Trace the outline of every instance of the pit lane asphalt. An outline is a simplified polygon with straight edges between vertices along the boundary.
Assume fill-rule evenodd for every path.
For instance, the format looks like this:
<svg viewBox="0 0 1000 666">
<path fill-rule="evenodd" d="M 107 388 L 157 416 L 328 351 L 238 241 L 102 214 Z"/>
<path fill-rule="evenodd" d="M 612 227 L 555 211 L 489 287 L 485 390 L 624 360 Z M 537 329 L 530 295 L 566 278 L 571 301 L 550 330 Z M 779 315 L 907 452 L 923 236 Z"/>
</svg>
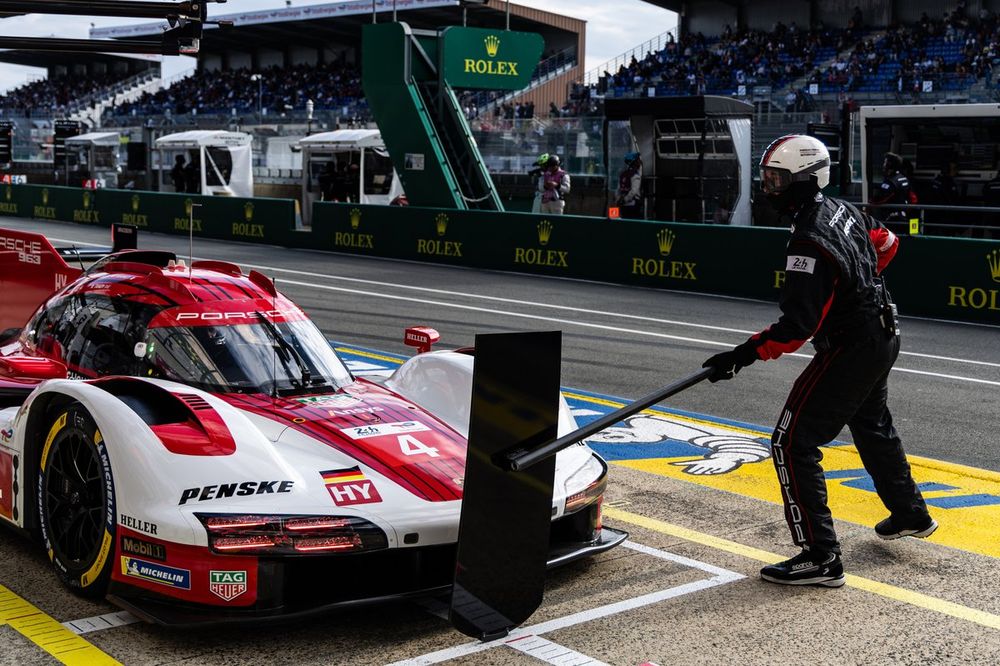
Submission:
<svg viewBox="0 0 1000 666">
<path fill-rule="evenodd" d="M 915 540 L 882 544 L 861 526 L 838 524 L 850 574 L 930 597 L 923 606 L 904 594 L 879 595 L 863 584 L 836 591 L 775 588 L 756 581 L 756 570 L 769 554 L 791 555 L 779 509 L 765 502 L 615 466 L 608 498 L 621 513 L 608 521 L 632 531 L 635 541 L 734 571 L 748 578 L 601 620 L 561 629 L 545 638 L 609 663 L 767 663 L 802 659 L 803 644 L 816 663 L 995 663 L 1000 657 L 1000 625 L 991 624 L 1000 612 L 997 560 Z M 768 303 L 195 239 L 195 257 L 230 260 L 277 278 L 280 288 L 302 306 L 331 339 L 402 354 L 402 328 L 427 323 L 442 332 L 441 348 L 472 345 L 475 333 L 563 329 L 563 386 L 633 399 L 696 370 L 707 356 L 741 341 L 773 320 L 778 308 Z M 890 404 L 908 453 L 1000 472 L 1000 328 L 903 318 L 903 354 L 890 380 Z M 397 604 L 310 621 L 290 630 L 184 632 L 134 625 L 86 635 L 87 639 L 123 663 L 228 663 L 251 660 L 272 663 L 386 663 L 466 642 L 441 620 L 411 606 Z M 545 601 L 532 623 L 705 578 L 704 573 L 631 550 L 618 550 L 553 575 Z M 745 369 L 733 382 L 699 385 L 669 400 L 670 407 L 757 424 L 771 424 L 805 358 L 789 357 Z M 84 602 L 58 588 L 41 553 L 7 531 L 0 531 L 0 583 L 61 622 L 114 611 L 109 605 Z M 0 226 L 38 231 L 55 239 L 106 244 L 107 230 L 56 223 L 3 219 Z M 48 656 L 7 626 L 0 628 L 1 663 L 44 663 Z M 459 658 L 455 663 L 538 663 L 506 647 Z M 140 246 L 188 254 L 187 238 L 142 234 Z M 717 537 L 758 550 L 749 553 L 711 541 Z"/>
</svg>

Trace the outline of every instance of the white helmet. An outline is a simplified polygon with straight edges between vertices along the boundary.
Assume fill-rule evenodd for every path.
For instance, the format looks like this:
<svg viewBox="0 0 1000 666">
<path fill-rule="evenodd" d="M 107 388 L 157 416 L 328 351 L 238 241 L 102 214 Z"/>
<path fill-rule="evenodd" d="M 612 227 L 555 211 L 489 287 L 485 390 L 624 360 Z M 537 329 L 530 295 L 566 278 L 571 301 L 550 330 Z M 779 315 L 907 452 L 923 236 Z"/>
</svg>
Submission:
<svg viewBox="0 0 1000 666">
<path fill-rule="evenodd" d="M 764 152 L 760 164 L 761 188 L 765 194 L 776 195 L 786 191 L 793 182 L 808 181 L 814 177 L 819 191 L 828 186 L 830 179 L 830 157 L 827 147 L 816 138 L 805 135 L 787 135 L 774 140 Z"/>
</svg>

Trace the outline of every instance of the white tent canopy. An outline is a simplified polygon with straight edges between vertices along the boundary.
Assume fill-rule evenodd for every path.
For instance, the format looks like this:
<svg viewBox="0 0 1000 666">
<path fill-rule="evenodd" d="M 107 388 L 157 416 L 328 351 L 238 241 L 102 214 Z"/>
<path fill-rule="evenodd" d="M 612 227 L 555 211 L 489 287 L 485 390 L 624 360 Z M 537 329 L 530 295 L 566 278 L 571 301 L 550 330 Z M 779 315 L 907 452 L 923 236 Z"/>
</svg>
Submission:
<svg viewBox="0 0 1000 666">
<path fill-rule="evenodd" d="M 92 145 L 99 146 L 112 146 L 116 147 L 120 145 L 120 134 L 117 132 L 94 132 L 66 138 L 66 144 Z"/>
<path fill-rule="evenodd" d="M 299 140 L 299 146 L 303 147 L 307 146 L 312 149 L 333 151 L 368 148 L 385 148 L 379 131 L 374 129 L 344 129 L 310 135 Z"/>
<path fill-rule="evenodd" d="M 188 149 L 207 146 L 244 146 L 252 144 L 252 137 L 246 133 L 217 130 L 193 130 L 167 135 L 156 139 L 155 144 L 156 148 L 171 149 Z"/>
<path fill-rule="evenodd" d="M 165 171 L 173 164 L 175 155 L 188 153 L 192 159 L 197 159 L 200 167 L 200 194 L 233 196 L 249 198 L 254 196 L 253 179 L 252 137 L 246 133 L 217 130 L 193 130 L 162 136 L 155 141 L 155 149 L 162 151 L 161 168 Z"/>
</svg>

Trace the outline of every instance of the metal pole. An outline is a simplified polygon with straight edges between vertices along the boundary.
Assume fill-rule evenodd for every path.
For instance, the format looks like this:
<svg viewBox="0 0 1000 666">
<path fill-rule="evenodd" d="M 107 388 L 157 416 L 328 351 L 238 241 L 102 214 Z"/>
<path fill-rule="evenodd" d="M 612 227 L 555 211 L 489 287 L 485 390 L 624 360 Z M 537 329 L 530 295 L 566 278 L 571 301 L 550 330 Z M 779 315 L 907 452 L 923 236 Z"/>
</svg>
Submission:
<svg viewBox="0 0 1000 666">
<path fill-rule="evenodd" d="M 509 31 L 510 29 L 510 0 L 506 0 L 506 30 Z"/>
<path fill-rule="evenodd" d="M 397 0 L 393 0 L 393 22 L 397 22 L 396 1 Z"/>
<path fill-rule="evenodd" d="M 373 24 L 377 22 L 376 17 L 376 0 L 372 0 L 372 22 Z"/>
<path fill-rule="evenodd" d="M 32 0 L 28 1 L 0 0 L 0 12 L 81 15 L 164 19 L 169 16 L 200 17 L 203 2 L 199 0 L 180 2 L 140 2 L 124 0 Z"/>
<path fill-rule="evenodd" d="M 555 454 L 559 451 L 587 438 L 606 428 L 702 381 L 710 376 L 714 370 L 710 368 L 704 368 L 698 372 L 678 381 L 604 416 L 560 438 L 529 451 L 518 450 L 501 457 L 497 464 L 514 471 L 523 470 Z"/>
</svg>

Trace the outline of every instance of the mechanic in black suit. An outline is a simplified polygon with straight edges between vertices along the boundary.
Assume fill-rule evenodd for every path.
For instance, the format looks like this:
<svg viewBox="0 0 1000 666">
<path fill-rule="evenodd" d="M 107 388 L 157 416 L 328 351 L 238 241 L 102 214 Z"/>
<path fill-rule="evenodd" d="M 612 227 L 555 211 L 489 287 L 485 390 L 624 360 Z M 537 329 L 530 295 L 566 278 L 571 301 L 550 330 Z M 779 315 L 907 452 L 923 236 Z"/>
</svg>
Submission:
<svg viewBox="0 0 1000 666">
<path fill-rule="evenodd" d="M 762 578 L 773 583 L 838 587 L 845 583 L 839 545 L 827 499 L 820 447 L 832 441 L 847 424 L 863 463 L 890 515 L 874 527 L 879 538 L 927 537 L 937 528 L 914 481 L 887 404 L 887 378 L 901 348 L 894 309 L 879 275 L 897 251 L 898 239 L 878 221 L 844 201 L 826 197 L 820 192 L 829 182 L 829 154 L 823 143 L 812 137 L 790 134 L 771 143 L 761 160 L 761 189 L 775 208 L 792 218 L 792 231 L 787 250 L 784 285 L 780 296 L 781 319 L 731 350 L 710 357 L 703 366 L 713 369 L 709 381 L 729 380 L 742 368 L 758 360 L 769 360 L 795 351 L 811 337 L 817 353 L 796 381 L 772 436 L 772 454 L 785 506 L 785 517 L 795 543 L 804 549 L 798 556 L 760 570 Z"/>
</svg>

